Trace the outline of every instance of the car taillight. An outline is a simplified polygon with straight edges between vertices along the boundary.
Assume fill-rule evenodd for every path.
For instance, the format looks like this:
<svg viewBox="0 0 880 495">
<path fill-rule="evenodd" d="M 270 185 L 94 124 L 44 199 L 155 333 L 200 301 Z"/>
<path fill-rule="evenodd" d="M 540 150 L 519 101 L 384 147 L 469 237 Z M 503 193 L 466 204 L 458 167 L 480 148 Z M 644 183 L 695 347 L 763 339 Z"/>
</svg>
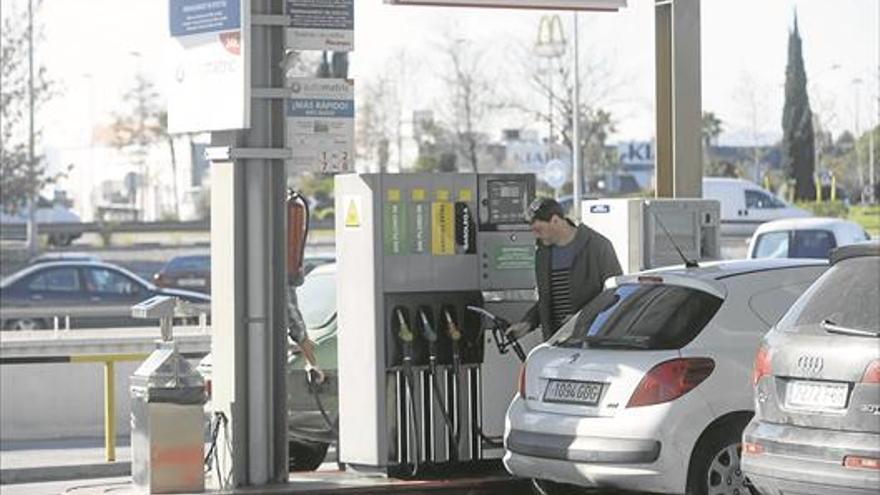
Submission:
<svg viewBox="0 0 880 495">
<path fill-rule="evenodd" d="M 752 383 L 754 387 L 758 382 L 762 377 L 772 374 L 770 352 L 765 346 L 761 346 L 757 352 L 754 363 L 752 377 Z"/>
<path fill-rule="evenodd" d="M 763 453 L 764 449 L 762 445 L 755 443 L 747 442 L 743 442 L 742 447 L 744 453 L 752 455 L 759 455 Z"/>
<path fill-rule="evenodd" d="M 880 384 L 880 360 L 873 360 L 867 367 L 863 375 L 861 382 L 866 383 Z"/>
<path fill-rule="evenodd" d="M 524 362 L 520 368 L 519 372 L 518 387 L 518 393 L 524 400 L 526 396 L 525 392 L 526 378 L 526 366 Z"/>
<path fill-rule="evenodd" d="M 880 470 L 880 459 L 855 456 L 846 456 L 844 459 L 844 465 L 846 468 L 859 469 L 865 469 Z"/>
<path fill-rule="evenodd" d="M 715 364 L 713 360 L 708 358 L 685 358 L 671 360 L 660 364 L 651 369 L 643 378 L 635 390 L 629 402 L 626 407 L 638 407 L 659 404 L 679 398 L 694 388 L 711 374 Z"/>
<path fill-rule="evenodd" d="M 157 273 L 153 275 L 153 281 L 155 285 L 162 287 L 166 286 L 166 280 L 163 274 L 159 273 Z"/>
<path fill-rule="evenodd" d="M 207 398 L 210 400 L 212 395 L 212 380 L 207 378 L 204 382 L 204 386 Z"/>
</svg>

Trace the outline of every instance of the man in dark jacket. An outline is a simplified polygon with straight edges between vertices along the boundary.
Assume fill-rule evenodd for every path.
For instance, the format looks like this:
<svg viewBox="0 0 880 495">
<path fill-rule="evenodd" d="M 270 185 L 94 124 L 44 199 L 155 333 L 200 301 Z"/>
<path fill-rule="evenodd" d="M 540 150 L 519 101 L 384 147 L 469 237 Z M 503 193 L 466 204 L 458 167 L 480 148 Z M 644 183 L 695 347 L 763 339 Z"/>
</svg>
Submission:
<svg viewBox="0 0 880 495">
<path fill-rule="evenodd" d="M 540 326 L 545 341 L 553 335 L 563 323 L 603 290 L 606 279 L 622 274 L 621 269 L 612 245 L 608 239 L 585 225 L 576 225 L 565 217 L 564 211 L 557 201 L 547 198 L 538 198 L 529 207 L 525 214 L 538 243 L 535 268 L 538 296 L 538 301 L 526 314 L 521 322 L 511 325 L 507 332 L 512 338 L 519 338 Z"/>
</svg>

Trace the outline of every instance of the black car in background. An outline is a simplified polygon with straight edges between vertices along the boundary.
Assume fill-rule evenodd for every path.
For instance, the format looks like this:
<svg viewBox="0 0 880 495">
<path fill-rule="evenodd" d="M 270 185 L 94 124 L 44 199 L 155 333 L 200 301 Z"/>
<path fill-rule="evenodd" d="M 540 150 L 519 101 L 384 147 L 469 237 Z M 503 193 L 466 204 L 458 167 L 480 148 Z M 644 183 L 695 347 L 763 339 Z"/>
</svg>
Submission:
<svg viewBox="0 0 880 495">
<path fill-rule="evenodd" d="M 195 255 L 177 256 L 168 261 L 159 272 L 153 275 L 153 281 L 157 286 L 167 288 L 177 288 L 207 293 L 211 291 L 211 264 L 210 255 L 205 254 L 201 255 Z"/>
<path fill-rule="evenodd" d="M 0 282 L 0 327 L 4 330 L 34 330 L 52 328 L 56 317 L 63 321 L 69 316 L 71 328 L 89 328 L 127 326 L 147 326 L 149 322 L 131 318 L 131 306 L 156 295 L 169 295 L 195 305 L 206 312 L 210 312 L 210 297 L 197 292 L 159 288 L 126 269 L 109 263 L 89 261 L 59 261 L 34 264 L 19 271 Z"/>
<path fill-rule="evenodd" d="M 153 275 L 153 281 L 157 287 L 174 288 L 196 291 L 211 294 L 211 260 L 209 254 L 175 256 L 162 267 L 158 272 Z M 316 267 L 335 261 L 335 253 L 320 253 L 316 254 L 307 254 L 303 261 L 304 274 L 307 274 Z"/>
</svg>

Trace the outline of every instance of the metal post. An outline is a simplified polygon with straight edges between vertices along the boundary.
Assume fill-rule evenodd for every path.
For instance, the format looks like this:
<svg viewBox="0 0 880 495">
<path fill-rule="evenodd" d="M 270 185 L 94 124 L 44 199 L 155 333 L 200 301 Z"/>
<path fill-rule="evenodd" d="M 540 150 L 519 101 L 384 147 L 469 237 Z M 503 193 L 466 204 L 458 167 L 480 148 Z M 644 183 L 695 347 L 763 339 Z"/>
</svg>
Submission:
<svg viewBox="0 0 880 495">
<path fill-rule="evenodd" d="M 576 10 L 573 13 L 573 38 L 574 46 L 573 52 L 574 64 L 573 125 L 572 163 L 573 171 L 572 176 L 573 184 L 573 215 L 575 223 L 580 223 L 581 217 L 581 159 L 580 132 L 580 93 L 579 88 L 580 84 L 579 73 L 579 41 L 578 14 Z"/>
<path fill-rule="evenodd" d="M 657 155 L 655 193 L 657 197 L 702 197 L 701 89 L 700 70 L 700 0 L 655 0 L 655 22 L 656 100 L 657 110 L 656 125 Z"/>
<path fill-rule="evenodd" d="M 28 216 L 27 229 L 27 250 L 32 256 L 36 253 L 38 246 L 38 229 L 36 219 L 36 209 L 38 205 L 35 197 L 38 193 L 35 178 L 35 163 L 34 94 L 33 12 L 33 0 L 28 0 L 28 79 L 29 121 L 28 160 L 27 203 Z"/>
<path fill-rule="evenodd" d="M 116 460 L 115 451 L 115 369 L 113 360 L 107 359 L 104 363 L 104 404 L 105 408 L 104 412 L 105 428 L 105 456 L 107 462 L 112 462 Z"/>
<path fill-rule="evenodd" d="M 229 488 L 287 482 L 287 430 L 285 372 L 287 346 L 285 334 L 285 245 L 284 198 L 285 177 L 284 162 L 277 152 L 285 148 L 284 91 L 266 95 L 254 95 L 251 100 L 250 129 L 212 133 L 212 144 L 231 150 L 230 157 L 212 164 L 212 199 L 211 204 L 213 307 L 214 404 L 229 420 L 229 449 L 220 449 L 221 462 L 230 468 Z M 283 88 L 284 80 L 281 68 L 284 55 L 284 24 L 256 23 L 256 18 L 283 15 L 284 3 L 271 0 L 252 0 L 250 35 L 247 39 L 251 55 L 250 84 L 252 88 Z M 238 156 L 235 150 L 245 150 Z"/>
</svg>

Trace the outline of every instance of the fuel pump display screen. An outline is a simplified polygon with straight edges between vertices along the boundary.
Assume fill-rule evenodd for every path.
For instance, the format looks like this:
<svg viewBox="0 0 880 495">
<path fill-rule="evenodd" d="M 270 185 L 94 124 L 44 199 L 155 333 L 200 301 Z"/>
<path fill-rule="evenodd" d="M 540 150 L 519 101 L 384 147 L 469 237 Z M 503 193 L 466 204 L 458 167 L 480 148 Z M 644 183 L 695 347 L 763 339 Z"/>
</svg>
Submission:
<svg viewBox="0 0 880 495">
<path fill-rule="evenodd" d="M 515 180 L 491 180 L 487 182 L 488 220 L 490 224 L 509 224 L 522 223 L 527 199 L 528 191 L 525 181 Z"/>
</svg>

